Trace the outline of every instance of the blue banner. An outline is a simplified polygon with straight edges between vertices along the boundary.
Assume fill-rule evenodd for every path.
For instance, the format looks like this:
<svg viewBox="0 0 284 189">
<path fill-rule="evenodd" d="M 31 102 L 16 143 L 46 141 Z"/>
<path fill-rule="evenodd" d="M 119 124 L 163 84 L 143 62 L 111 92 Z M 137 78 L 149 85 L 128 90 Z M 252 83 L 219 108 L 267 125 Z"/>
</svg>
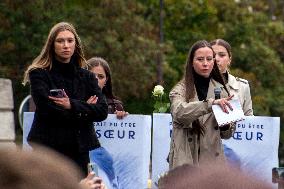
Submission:
<svg viewBox="0 0 284 189">
<path fill-rule="evenodd" d="M 94 123 L 95 130 L 102 147 L 89 152 L 91 162 L 95 163 L 98 169 L 98 175 L 103 178 L 103 180 L 106 184 L 108 189 L 134 189 L 132 188 L 142 189 L 147 188 L 147 182 L 149 178 L 149 171 L 151 147 L 151 115 L 129 115 L 121 120 L 117 119 L 115 114 L 109 114 L 107 119 L 104 121 Z M 24 112 L 23 131 L 23 144 L 24 148 L 30 148 L 27 142 L 27 137 L 30 130 L 33 119 L 34 113 L 30 112 Z"/>
<path fill-rule="evenodd" d="M 278 152 L 280 128 L 280 117 L 274 117 L 252 116 L 247 116 L 244 121 L 238 122 L 237 125 L 236 131 L 231 139 L 227 140 L 223 140 L 224 147 L 224 151 L 228 161 L 232 164 L 239 167 L 241 170 L 269 183 L 276 188 L 276 184 L 272 184 L 272 167 L 278 167 Z M 159 176 L 165 172 L 168 171 L 169 165 L 166 159 L 169 153 L 170 139 L 172 128 L 172 118 L 170 114 L 153 114 L 153 141 L 152 160 L 153 164 L 152 169 L 152 182 L 157 183 Z M 153 188 L 157 188 L 154 184 Z"/>
<path fill-rule="evenodd" d="M 246 116 L 244 121 L 241 121 L 236 124 L 236 130 L 232 138 L 228 140 L 223 140 L 225 154 L 229 162 L 234 165 L 239 167 L 243 171 L 261 179 L 269 183 L 273 182 L 272 181 L 272 167 L 278 167 L 278 152 L 280 132 L 280 118 L 278 117 L 249 116 Z"/>
</svg>

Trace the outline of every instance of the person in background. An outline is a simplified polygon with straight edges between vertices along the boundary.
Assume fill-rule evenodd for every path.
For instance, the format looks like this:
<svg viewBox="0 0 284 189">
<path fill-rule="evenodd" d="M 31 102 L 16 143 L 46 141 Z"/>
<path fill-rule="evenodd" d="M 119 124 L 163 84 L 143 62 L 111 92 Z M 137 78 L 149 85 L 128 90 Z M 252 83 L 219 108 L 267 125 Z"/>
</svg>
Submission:
<svg viewBox="0 0 284 189">
<path fill-rule="evenodd" d="M 106 97 L 108 105 L 108 113 L 112 114 L 116 114 L 118 119 L 121 119 L 128 115 L 128 112 L 124 111 L 123 104 L 113 93 L 112 88 L 111 71 L 109 65 L 105 59 L 98 57 L 93 57 L 87 61 L 88 70 L 94 73 L 96 76 L 98 80 L 98 84 L 99 86 L 102 90 L 102 92 Z"/>
<path fill-rule="evenodd" d="M 229 124 L 223 127 L 219 127 L 212 111 L 212 104 L 219 105 L 223 111 L 227 113 L 229 109 L 233 109 L 228 101 L 233 98 L 226 87 L 222 76 L 214 59 L 214 53 L 210 44 L 207 41 L 204 40 L 194 43 L 189 52 L 186 65 L 184 78 L 172 89 L 169 95 L 171 104 L 171 112 L 173 120 L 173 129 L 170 148 L 169 161 L 170 169 L 184 164 L 197 165 L 201 165 L 210 162 L 223 162 L 225 159 L 221 138 L 228 139 L 233 135 L 235 128 L 234 124 Z M 214 99 L 214 88 L 221 88 L 221 99 Z"/>
<path fill-rule="evenodd" d="M 86 176 L 88 173 L 87 165 L 89 162 L 89 151 L 101 147 L 92 124 L 96 121 L 103 121 L 107 116 L 107 103 L 98 85 L 98 82 L 93 73 L 83 68 L 86 64 L 80 39 L 75 29 L 70 23 L 64 22 L 60 22 L 52 27 L 45 44 L 41 52 L 34 60 L 25 72 L 23 84 L 30 83 L 31 94 L 36 106 L 33 123 L 28 137 L 28 141 L 35 150 L 34 143 L 40 144 L 48 147 L 60 153 L 74 161 L 81 169 Z M 52 92 L 53 88 L 58 90 Z"/>
<path fill-rule="evenodd" d="M 230 64 L 231 66 L 232 58 L 232 54 L 231 47 L 229 43 L 222 39 L 216 39 L 211 42 L 210 43 L 215 53 L 215 59 L 220 71 L 223 75 L 225 79 L 226 85 L 230 92 L 232 94 L 239 99 L 242 106 L 243 111 L 246 116 L 252 116 L 253 114 L 251 95 L 250 91 L 250 87 L 248 81 L 244 79 L 236 77 L 230 74 L 229 69 Z"/>
</svg>

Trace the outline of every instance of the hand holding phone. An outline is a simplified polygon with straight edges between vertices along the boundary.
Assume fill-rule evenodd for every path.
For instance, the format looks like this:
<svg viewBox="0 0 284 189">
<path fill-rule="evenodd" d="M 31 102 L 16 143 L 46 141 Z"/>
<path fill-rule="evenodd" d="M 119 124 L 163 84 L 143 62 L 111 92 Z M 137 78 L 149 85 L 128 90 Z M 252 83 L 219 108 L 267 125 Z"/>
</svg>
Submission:
<svg viewBox="0 0 284 189">
<path fill-rule="evenodd" d="M 63 107 L 65 109 L 71 109 L 71 104 L 69 98 L 65 92 L 64 89 L 51 89 L 50 92 L 50 96 L 48 96 L 49 99 L 53 101 L 56 105 Z"/>
<path fill-rule="evenodd" d="M 96 164 L 92 162 L 88 164 L 88 172 L 91 173 L 89 172 L 94 172 L 96 177 L 97 175 L 98 177 L 98 168 L 97 164 Z"/>
<path fill-rule="evenodd" d="M 88 173 L 88 176 L 80 181 L 80 185 L 81 185 L 85 188 L 92 188 L 105 189 L 105 186 L 102 180 L 103 179 L 95 175 L 96 174 L 92 171 Z"/>
<path fill-rule="evenodd" d="M 64 93 L 63 89 L 51 89 L 50 92 L 50 96 L 56 97 L 59 98 L 63 98 L 64 97 Z"/>
</svg>

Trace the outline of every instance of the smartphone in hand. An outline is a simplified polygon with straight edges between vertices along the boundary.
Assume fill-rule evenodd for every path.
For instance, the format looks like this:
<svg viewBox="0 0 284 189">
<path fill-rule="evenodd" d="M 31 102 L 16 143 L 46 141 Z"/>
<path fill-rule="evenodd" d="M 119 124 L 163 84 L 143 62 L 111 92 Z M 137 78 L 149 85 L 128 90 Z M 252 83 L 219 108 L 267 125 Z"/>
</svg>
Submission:
<svg viewBox="0 0 284 189">
<path fill-rule="evenodd" d="M 94 172 L 97 177 L 98 175 L 98 168 L 97 164 L 96 164 L 92 162 L 90 163 L 88 163 L 88 172 L 91 173 L 89 172 Z"/>
<path fill-rule="evenodd" d="M 50 96 L 56 97 L 59 98 L 63 98 L 64 97 L 64 93 L 63 89 L 51 89 L 50 92 Z"/>
</svg>

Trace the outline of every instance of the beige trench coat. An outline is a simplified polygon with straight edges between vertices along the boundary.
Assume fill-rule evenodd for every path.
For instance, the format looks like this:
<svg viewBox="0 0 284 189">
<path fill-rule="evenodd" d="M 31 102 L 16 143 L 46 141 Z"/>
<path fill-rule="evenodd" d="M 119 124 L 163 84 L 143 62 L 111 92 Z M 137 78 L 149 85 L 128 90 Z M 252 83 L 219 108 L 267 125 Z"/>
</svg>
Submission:
<svg viewBox="0 0 284 189">
<path fill-rule="evenodd" d="M 233 94 L 234 94 L 234 98 L 238 98 L 239 99 L 243 110 L 245 115 L 247 116 L 251 116 L 253 115 L 252 102 L 251 97 L 249 84 L 247 80 L 236 77 L 230 74 L 228 74 L 228 82 L 226 86 L 230 91 L 231 96 Z"/>
<path fill-rule="evenodd" d="M 173 130 L 170 148 L 169 159 L 170 169 L 186 163 L 198 165 L 210 161 L 225 161 L 225 158 L 221 138 L 227 139 L 231 137 L 233 134 L 235 127 L 231 127 L 225 131 L 220 131 L 213 113 L 212 110 L 212 103 L 214 99 L 214 88 L 219 86 L 222 90 L 220 98 L 227 97 L 227 93 L 221 84 L 212 79 L 210 80 L 209 87 L 206 101 L 199 101 L 197 95 L 195 97 L 191 102 L 187 103 L 185 97 L 185 86 L 183 82 L 178 83 L 172 90 L 169 95 L 171 103 L 171 110 L 173 121 Z M 192 131 L 192 122 L 197 119 L 199 119 L 200 123 L 206 127 L 204 135 L 200 135 Z"/>
</svg>

